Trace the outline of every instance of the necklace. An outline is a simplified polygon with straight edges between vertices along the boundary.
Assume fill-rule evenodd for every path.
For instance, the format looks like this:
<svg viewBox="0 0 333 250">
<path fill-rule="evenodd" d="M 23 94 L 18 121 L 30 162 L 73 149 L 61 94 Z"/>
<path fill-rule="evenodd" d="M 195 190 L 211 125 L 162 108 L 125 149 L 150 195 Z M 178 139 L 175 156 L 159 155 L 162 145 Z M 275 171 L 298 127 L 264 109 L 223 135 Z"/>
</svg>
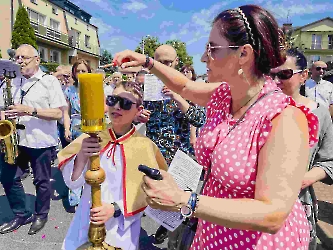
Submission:
<svg viewBox="0 0 333 250">
<path fill-rule="evenodd" d="M 258 92 L 252 96 L 249 100 L 238 109 L 234 112 L 231 114 L 234 115 L 235 114 L 244 107 L 256 96 L 261 92 L 262 88 L 260 88 Z"/>
</svg>

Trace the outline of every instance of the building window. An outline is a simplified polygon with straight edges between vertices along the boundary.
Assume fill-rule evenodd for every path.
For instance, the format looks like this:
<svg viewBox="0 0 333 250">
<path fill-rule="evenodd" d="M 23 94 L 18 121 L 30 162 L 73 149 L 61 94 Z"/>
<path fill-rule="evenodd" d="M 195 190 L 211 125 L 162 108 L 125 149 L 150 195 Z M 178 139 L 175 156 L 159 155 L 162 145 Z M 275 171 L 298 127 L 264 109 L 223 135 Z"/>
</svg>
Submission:
<svg viewBox="0 0 333 250">
<path fill-rule="evenodd" d="M 38 24 L 45 25 L 46 17 L 43 15 L 39 13 L 28 8 L 27 11 L 28 11 L 29 19 L 33 22 L 37 23 Z"/>
<path fill-rule="evenodd" d="M 50 19 L 50 27 L 54 30 L 59 31 L 60 22 L 59 24 L 59 22 L 52 19 Z"/>
<path fill-rule="evenodd" d="M 52 13 L 56 15 L 58 15 L 58 9 L 56 7 L 52 7 Z"/>
<path fill-rule="evenodd" d="M 77 24 L 77 18 L 75 18 L 75 24 Z"/>
<path fill-rule="evenodd" d="M 85 46 L 89 48 L 90 48 L 90 36 L 85 35 Z"/>
<path fill-rule="evenodd" d="M 320 49 L 322 48 L 321 43 L 322 39 L 322 35 L 314 34 L 312 36 L 312 42 L 311 49 Z"/>
<path fill-rule="evenodd" d="M 56 50 L 51 50 L 50 53 L 50 62 L 54 62 L 59 64 L 61 63 L 60 58 L 60 52 Z"/>
<path fill-rule="evenodd" d="M 89 31 L 89 25 L 87 25 L 87 31 Z"/>
<path fill-rule="evenodd" d="M 39 46 L 38 45 L 38 50 L 39 56 L 42 61 L 43 62 L 47 62 L 47 49 L 43 47 Z"/>
<path fill-rule="evenodd" d="M 38 0 L 30 0 L 31 3 L 38 4 L 37 1 Z"/>
<path fill-rule="evenodd" d="M 328 35 L 328 49 L 333 49 L 333 35 Z"/>
<path fill-rule="evenodd" d="M 74 15 L 74 11 L 71 9 L 69 9 L 69 12 Z"/>
</svg>

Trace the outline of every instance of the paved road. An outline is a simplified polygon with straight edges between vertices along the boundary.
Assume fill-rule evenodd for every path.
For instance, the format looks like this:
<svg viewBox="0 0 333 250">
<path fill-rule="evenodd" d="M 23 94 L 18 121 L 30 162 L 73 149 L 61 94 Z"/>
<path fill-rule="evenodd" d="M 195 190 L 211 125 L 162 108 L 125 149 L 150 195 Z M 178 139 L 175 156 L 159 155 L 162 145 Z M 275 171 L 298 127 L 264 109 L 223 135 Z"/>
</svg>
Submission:
<svg viewBox="0 0 333 250">
<path fill-rule="evenodd" d="M 53 195 L 51 203 L 51 209 L 49 215 L 49 220 L 44 229 L 36 235 L 31 236 L 27 234 L 30 225 L 23 226 L 16 231 L 5 235 L 0 235 L 0 250 L 60 250 L 64 238 L 73 216 L 73 214 L 67 213 L 64 207 L 68 207 L 63 202 L 61 197 L 65 194 L 65 186 L 61 174 L 55 166 L 52 169 L 52 186 L 54 195 Z M 144 217 L 142 220 L 142 229 L 140 239 L 140 250 L 151 250 L 166 249 L 166 242 L 161 245 L 155 246 L 152 244 L 153 240 L 152 236 L 158 227 L 158 225 L 148 217 Z M 13 216 L 1 185 L 0 186 L 0 224 L 7 220 L 8 217 L 12 218 Z M 28 207 L 33 210 L 35 199 L 35 189 L 30 176 L 22 182 L 27 193 Z"/>
</svg>

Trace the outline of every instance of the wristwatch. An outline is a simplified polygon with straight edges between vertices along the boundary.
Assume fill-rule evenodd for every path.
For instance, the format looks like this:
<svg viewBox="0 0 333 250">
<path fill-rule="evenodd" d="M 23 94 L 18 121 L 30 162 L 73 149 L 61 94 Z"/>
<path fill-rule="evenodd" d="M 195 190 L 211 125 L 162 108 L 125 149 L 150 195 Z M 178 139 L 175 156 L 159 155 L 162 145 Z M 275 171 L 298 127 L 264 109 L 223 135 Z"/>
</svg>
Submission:
<svg viewBox="0 0 333 250">
<path fill-rule="evenodd" d="M 121 214 L 121 210 L 117 203 L 116 202 L 112 202 L 114 203 L 111 203 L 114 207 L 115 212 L 114 210 L 114 216 L 112 217 L 116 218 L 120 216 Z"/>
<path fill-rule="evenodd" d="M 194 211 L 196 204 L 197 195 L 196 193 L 192 193 L 189 199 L 188 204 L 184 205 L 180 208 L 180 212 L 182 216 L 186 218 L 186 219 L 191 217 Z"/>
<path fill-rule="evenodd" d="M 37 117 L 37 109 L 35 107 L 32 113 L 32 116 Z"/>
</svg>

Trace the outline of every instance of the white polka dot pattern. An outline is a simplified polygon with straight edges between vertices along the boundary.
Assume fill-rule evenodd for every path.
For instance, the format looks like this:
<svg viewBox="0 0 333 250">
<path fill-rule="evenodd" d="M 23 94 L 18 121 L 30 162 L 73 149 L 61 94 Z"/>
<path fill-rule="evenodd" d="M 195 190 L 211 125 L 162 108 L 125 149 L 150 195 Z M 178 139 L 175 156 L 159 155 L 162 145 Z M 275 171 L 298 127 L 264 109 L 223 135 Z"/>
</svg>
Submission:
<svg viewBox="0 0 333 250">
<path fill-rule="evenodd" d="M 265 143 L 270 133 L 272 127 L 271 120 L 279 114 L 289 105 L 297 107 L 306 115 L 309 127 L 309 143 L 311 147 L 317 142 L 318 120 L 306 107 L 296 105 L 293 99 L 280 92 L 269 95 L 258 102 L 245 116 L 242 122 L 227 136 L 228 130 L 236 121 L 230 113 L 231 96 L 229 87 L 226 83 L 222 83 L 212 96 L 207 106 L 207 121 L 201 132 L 196 144 L 196 153 L 199 163 L 206 168 L 211 165 L 211 175 L 203 191 L 204 195 L 220 198 L 254 198 L 256 176 L 257 172 L 257 160 L 259 152 Z M 309 225 L 300 202 L 296 201 L 291 213 L 278 233 L 273 235 L 254 231 L 233 229 L 213 224 L 199 219 L 197 232 L 190 250 L 205 249 L 267 249 L 272 250 L 281 249 L 307 249 L 309 241 Z M 267 79 L 260 96 L 277 88 L 274 82 Z"/>
</svg>

